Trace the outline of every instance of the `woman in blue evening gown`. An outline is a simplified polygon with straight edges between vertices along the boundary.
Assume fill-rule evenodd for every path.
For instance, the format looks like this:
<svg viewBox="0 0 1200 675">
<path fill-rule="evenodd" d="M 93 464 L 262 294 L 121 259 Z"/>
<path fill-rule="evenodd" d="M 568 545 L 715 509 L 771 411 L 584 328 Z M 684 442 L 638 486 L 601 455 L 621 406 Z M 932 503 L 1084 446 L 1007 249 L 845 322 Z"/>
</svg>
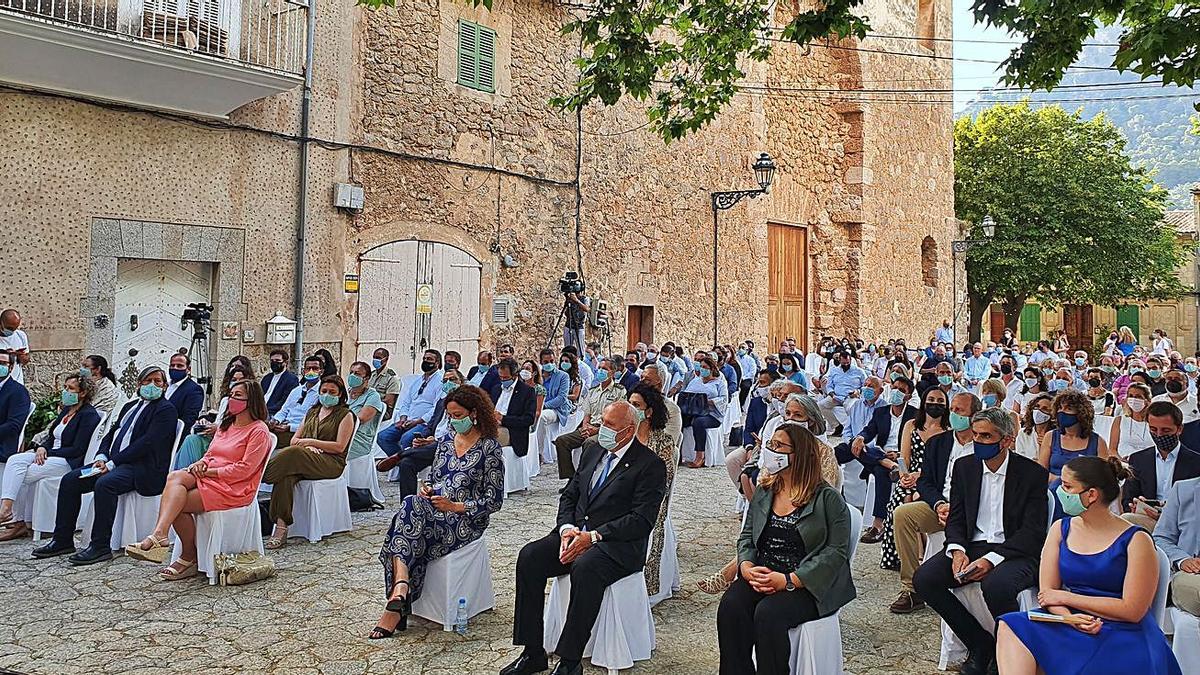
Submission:
<svg viewBox="0 0 1200 675">
<path fill-rule="evenodd" d="M 1068 516 L 1050 528 L 1041 558 L 1039 602 L 1043 612 L 1080 619 L 1079 625 L 1033 621 L 1025 611 L 1002 615 L 997 633 L 997 661 L 1001 674 L 1075 675 L 1085 673 L 1137 673 L 1143 675 L 1181 675 L 1181 670 L 1162 632 L 1150 610 L 1156 590 L 1159 571 L 1157 553 L 1149 534 L 1111 513 L 1108 506 L 1119 496 L 1119 481 L 1130 474 L 1117 458 L 1078 457 L 1065 464 L 1057 496 Z"/>
</svg>

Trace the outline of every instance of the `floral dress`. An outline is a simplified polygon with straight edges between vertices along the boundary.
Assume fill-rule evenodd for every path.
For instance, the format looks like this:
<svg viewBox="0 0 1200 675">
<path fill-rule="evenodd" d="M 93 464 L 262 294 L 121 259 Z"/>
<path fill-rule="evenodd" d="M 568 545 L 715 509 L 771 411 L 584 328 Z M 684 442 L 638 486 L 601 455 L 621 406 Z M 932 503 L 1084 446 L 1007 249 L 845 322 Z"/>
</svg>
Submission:
<svg viewBox="0 0 1200 675">
<path fill-rule="evenodd" d="M 465 513 L 443 512 L 434 507 L 430 499 L 417 495 L 408 495 L 403 501 L 393 520 L 379 557 L 384 569 L 385 597 L 390 596 L 393 586 L 393 558 L 400 558 L 409 571 L 408 597 L 414 601 L 421 595 L 427 564 L 481 538 L 489 523 L 490 515 L 501 509 L 504 493 L 504 466 L 501 448 L 495 439 L 482 438 L 462 456 L 458 458 L 452 437 L 440 442 L 436 450 L 429 483 L 440 484 L 440 494 L 465 505 Z"/>
<path fill-rule="evenodd" d="M 909 497 L 916 493 L 916 488 L 904 488 L 897 481 L 893 487 L 891 495 L 887 503 L 887 514 L 884 524 L 881 543 L 882 549 L 880 565 L 881 569 L 900 571 L 900 561 L 895 544 L 893 524 L 893 512 L 899 506 L 905 503 Z M 911 439 L 911 450 L 910 465 L 907 469 L 911 474 L 922 470 L 925 443 L 918 430 L 914 428 Z"/>
<path fill-rule="evenodd" d="M 660 592 L 660 568 L 665 536 L 664 527 L 669 505 L 678 457 L 677 447 L 665 430 L 651 431 L 647 446 L 665 463 L 667 474 L 664 496 L 651 537 L 649 554 L 645 563 L 644 572 L 648 593 L 652 597 Z"/>
</svg>

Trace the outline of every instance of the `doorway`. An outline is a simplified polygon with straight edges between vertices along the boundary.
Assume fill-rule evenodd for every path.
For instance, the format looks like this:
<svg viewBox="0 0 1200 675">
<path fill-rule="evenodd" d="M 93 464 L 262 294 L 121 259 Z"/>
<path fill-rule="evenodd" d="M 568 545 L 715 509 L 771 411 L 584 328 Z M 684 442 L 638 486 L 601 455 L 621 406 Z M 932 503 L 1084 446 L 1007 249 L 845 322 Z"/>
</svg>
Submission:
<svg viewBox="0 0 1200 675">
<path fill-rule="evenodd" d="M 113 361 L 111 365 L 125 389 L 126 395 L 132 396 L 137 374 L 144 367 L 154 364 L 166 368 L 171 355 L 191 345 L 194 330 L 191 323 L 185 324 L 180 320 L 189 303 L 210 303 L 214 267 L 212 263 L 145 259 L 118 259 L 113 327 L 114 337 Z M 208 354 L 191 354 L 192 360 L 207 359 Z M 200 372 L 199 364 L 193 363 L 193 372 Z"/>
<path fill-rule="evenodd" d="M 645 344 L 653 344 L 654 307 L 631 305 L 628 309 L 628 331 L 627 350 L 632 350 L 639 341 Z"/>
<path fill-rule="evenodd" d="M 473 364 L 480 338 L 481 263 L 465 251 L 439 242 L 408 240 L 388 243 L 367 252 L 360 257 L 360 291 L 358 297 L 358 323 L 357 358 L 369 362 L 374 350 L 382 346 L 391 353 L 390 366 L 399 376 L 417 373 L 424 349 L 454 350 L 463 354 L 465 362 Z"/>
<path fill-rule="evenodd" d="M 807 232 L 805 228 L 772 223 L 768 223 L 768 272 L 769 276 L 768 345 L 775 346 L 788 337 L 795 337 L 800 348 L 807 351 L 808 345 L 807 281 L 808 277 Z"/>
<path fill-rule="evenodd" d="M 1063 329 L 1067 334 L 1068 341 L 1073 351 L 1081 349 L 1090 351 L 1093 345 L 1093 311 L 1091 305 L 1082 305 L 1066 304 L 1063 309 Z"/>
</svg>

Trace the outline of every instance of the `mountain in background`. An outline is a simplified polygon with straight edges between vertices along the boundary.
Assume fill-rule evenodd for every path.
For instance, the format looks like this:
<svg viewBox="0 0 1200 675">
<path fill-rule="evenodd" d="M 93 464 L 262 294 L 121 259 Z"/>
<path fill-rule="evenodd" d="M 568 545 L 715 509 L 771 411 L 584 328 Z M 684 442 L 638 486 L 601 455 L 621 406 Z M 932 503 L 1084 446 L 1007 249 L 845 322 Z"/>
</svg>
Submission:
<svg viewBox="0 0 1200 675">
<path fill-rule="evenodd" d="M 1128 138 L 1127 151 L 1135 163 L 1156 170 L 1155 180 L 1170 191 L 1172 201 L 1167 208 L 1191 208 L 1190 188 L 1200 184 L 1200 137 L 1192 133 L 1191 117 L 1196 114 L 1193 104 L 1200 101 L 1200 95 L 1193 89 L 1142 83 L 1138 75 L 1110 70 L 1069 70 L 1059 88 L 1050 92 L 1022 93 L 981 90 L 974 100 L 960 112 L 960 116 L 972 116 L 998 102 L 1014 102 L 1026 97 L 1035 102 L 1056 102 L 1069 112 L 1080 108 L 1087 119 L 1103 112 Z M 1115 47 L 1085 47 L 1075 65 L 1099 68 L 1110 68 Z M 1120 28 L 1102 28 L 1090 42 L 1112 44 L 1119 40 Z M 1114 88 L 1073 88 L 1082 85 L 1110 84 L 1116 82 L 1130 85 Z M 1146 98 L 1163 96 L 1180 96 L 1176 98 Z"/>
</svg>

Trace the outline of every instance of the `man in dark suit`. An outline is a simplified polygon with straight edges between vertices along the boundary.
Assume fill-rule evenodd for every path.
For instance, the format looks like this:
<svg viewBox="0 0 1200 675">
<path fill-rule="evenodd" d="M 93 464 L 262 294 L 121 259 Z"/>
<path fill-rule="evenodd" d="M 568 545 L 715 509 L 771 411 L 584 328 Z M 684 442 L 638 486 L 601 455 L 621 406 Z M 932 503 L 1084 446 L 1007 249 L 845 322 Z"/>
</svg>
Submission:
<svg viewBox="0 0 1200 675">
<path fill-rule="evenodd" d="M 190 358 L 187 354 L 178 353 L 171 356 L 168 374 L 170 382 L 166 390 L 165 397 L 177 411 L 179 421 L 183 421 L 185 432 L 190 433 L 205 403 L 205 396 L 204 389 L 191 378 Z"/>
<path fill-rule="evenodd" d="M 632 392 L 634 388 L 638 385 L 640 378 L 638 374 L 638 369 L 639 353 L 634 350 L 630 350 L 626 354 L 623 364 L 623 374 L 620 379 L 619 383 L 626 392 Z M 622 363 L 615 355 L 613 358 L 614 364 Z"/>
<path fill-rule="evenodd" d="M 501 675 L 528 675 L 548 669 L 547 656 L 543 648 L 543 607 L 547 579 L 569 574 L 572 582 L 571 597 L 563 630 L 555 650 L 561 659 L 552 675 L 582 675 L 581 656 L 599 612 L 603 594 L 609 585 L 644 568 L 649 535 L 652 531 L 665 490 L 666 468 L 661 459 L 635 438 L 636 411 L 627 401 L 617 401 L 604 408 L 598 446 L 586 447 L 578 470 L 561 495 L 556 529 L 543 538 L 524 545 L 517 560 L 514 643 L 525 648 L 519 658 L 501 671 Z"/>
<path fill-rule="evenodd" d="M 267 404 L 268 415 L 274 416 L 283 406 L 288 396 L 299 384 L 297 376 L 287 368 L 289 358 L 288 351 L 281 349 L 273 349 L 270 354 L 270 371 L 262 379 L 261 384 Z"/>
<path fill-rule="evenodd" d="M 1149 406 L 1147 420 L 1150 434 L 1155 446 L 1131 454 L 1127 461 L 1134 475 L 1124 483 L 1122 501 L 1127 512 L 1123 516 L 1126 520 L 1153 532 L 1169 489 L 1176 481 L 1200 477 L 1200 454 L 1181 442 L 1180 435 L 1183 430 L 1183 414 L 1177 405 L 1169 401 L 1155 401 Z"/>
<path fill-rule="evenodd" d="M 961 671 L 965 675 L 981 675 L 988 672 L 995 659 L 995 639 L 950 591 L 967 583 L 980 582 L 982 594 L 993 618 L 1018 609 L 1017 594 L 1036 583 L 1040 553 L 1046 537 L 1048 511 L 1047 470 L 1033 461 L 1013 453 L 1017 427 L 1010 414 L 1001 408 L 986 408 L 972 417 L 973 454 L 955 460 L 952 472 L 950 504 L 945 530 L 946 544 L 943 554 L 936 554 L 920 566 L 913 578 L 915 590 L 941 617 L 971 652 Z"/>
<path fill-rule="evenodd" d="M 15 357 L 9 350 L 0 350 L 0 463 L 6 462 L 13 455 L 20 451 L 18 441 L 28 419 L 31 409 L 31 398 L 25 386 L 11 377 L 13 369 L 17 366 Z"/>
<path fill-rule="evenodd" d="M 135 490 L 142 496 L 160 495 L 165 484 L 179 420 L 177 411 L 165 397 L 167 377 L 160 367 L 153 366 L 144 370 L 139 377 L 138 398 L 126 404 L 102 440 L 95 461 L 64 475 L 60 484 L 54 534 L 49 543 L 32 551 L 35 558 L 46 558 L 74 552 L 74 533 L 83 493 L 94 492 L 94 513 L 90 541 L 87 547 L 68 558 L 73 565 L 87 565 L 111 559 L 110 541 L 119 496 Z"/>
<path fill-rule="evenodd" d="M 919 411 L 907 403 L 912 393 L 912 382 L 905 377 L 893 382 L 890 396 L 895 397 L 874 411 L 870 420 L 859 435 L 851 441 L 850 449 L 863 468 L 861 476 L 866 481 L 871 474 L 875 476 L 874 502 L 870 506 L 874 521 L 873 525 L 865 529 L 860 539 L 862 543 L 878 543 L 881 539 L 884 520 L 887 514 L 887 503 L 892 491 L 892 472 L 899 457 L 900 432 L 908 421 L 915 418 Z"/>
<path fill-rule="evenodd" d="M 892 514 L 895 545 L 900 562 L 901 592 L 889 608 L 892 613 L 905 614 L 924 608 L 925 602 L 913 591 L 913 577 L 920 564 L 924 549 L 923 538 L 930 534 L 943 531 L 949 514 L 950 479 L 954 463 L 960 458 L 973 454 L 974 433 L 970 426 L 938 434 L 926 440 L 921 475 L 915 482 L 919 500 L 897 506 Z M 951 399 L 950 411 L 954 418 L 969 420 L 983 408 L 980 399 L 968 392 L 961 392 Z"/>
<path fill-rule="evenodd" d="M 502 429 L 507 430 L 506 438 L 502 438 L 502 445 L 510 446 L 517 457 L 525 457 L 528 451 L 530 430 L 533 424 L 536 405 L 536 391 L 517 377 L 521 367 L 513 359 L 506 359 L 499 362 L 496 368 L 500 386 L 499 391 L 491 398 L 496 407 L 497 421 Z"/>
<path fill-rule="evenodd" d="M 500 391 L 500 386 L 498 374 L 495 368 L 491 368 L 484 376 L 479 385 L 479 387 L 489 394 L 495 400 L 499 397 Z M 498 347 L 497 354 L 499 360 L 514 359 L 514 347 L 510 344 L 505 344 Z"/>
</svg>

